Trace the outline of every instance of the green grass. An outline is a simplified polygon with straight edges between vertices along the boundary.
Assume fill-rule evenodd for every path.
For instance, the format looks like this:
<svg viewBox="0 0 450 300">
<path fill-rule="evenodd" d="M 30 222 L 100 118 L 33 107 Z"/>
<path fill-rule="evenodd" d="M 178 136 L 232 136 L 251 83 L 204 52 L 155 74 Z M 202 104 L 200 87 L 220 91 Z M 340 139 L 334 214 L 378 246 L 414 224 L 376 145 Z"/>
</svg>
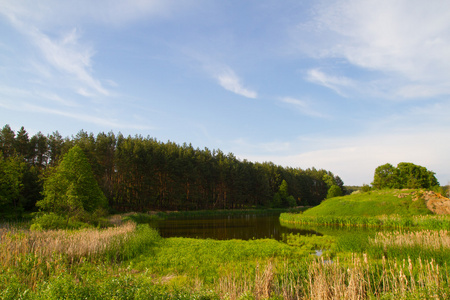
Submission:
<svg viewBox="0 0 450 300">
<path fill-rule="evenodd" d="M 28 232 L 7 226 L 0 231 L 5 237 L 0 247 L 4 263 L 0 264 L 0 299 L 253 299 L 311 299 L 325 291 L 329 295 L 341 288 L 352 289 L 350 282 L 357 283 L 353 288 L 362 287 L 360 297 L 346 296 L 361 299 L 416 299 L 438 297 L 443 298 L 450 293 L 450 278 L 446 264 L 450 259 L 448 248 L 437 246 L 433 248 L 417 243 L 412 246 L 381 244 L 372 243 L 377 231 L 350 227 L 312 227 L 324 236 L 301 236 L 293 233 L 286 236 L 283 242 L 268 239 L 244 241 L 240 240 L 221 241 L 184 238 L 162 238 L 149 225 L 139 225 L 120 236 L 113 236 L 108 240 L 111 246 L 95 255 L 89 253 L 69 260 L 65 251 L 42 260 L 38 251 L 34 254 L 17 251 L 19 258 L 14 259 L 11 246 L 27 236 Z M 402 223 L 415 222 L 436 226 L 445 222 L 435 216 L 397 216 L 397 222 Z M 105 233 L 109 230 L 89 229 L 63 231 L 58 233 L 70 235 L 88 233 L 92 234 L 92 230 Z M 325 250 L 324 263 L 313 254 L 316 249 Z M 406 242 L 410 240 L 407 235 L 400 232 L 393 234 L 396 242 L 401 235 Z M 42 231 L 43 238 L 56 233 L 48 231 Z M 144 222 L 148 216 L 138 216 Z M 328 299 L 338 299 L 330 295 Z M 384 218 L 378 216 L 368 218 Z M 286 214 L 296 216 L 301 214 Z"/>
<path fill-rule="evenodd" d="M 432 213 L 426 206 L 425 200 L 421 196 L 422 190 L 378 190 L 368 192 L 333 198 L 325 200 L 319 205 L 297 214 L 293 213 L 282 213 L 280 216 L 280 221 L 285 224 L 293 223 L 309 225 L 344 226 L 376 227 L 399 228 L 450 229 L 450 218 L 446 216 L 440 216 L 432 215 Z"/>
<path fill-rule="evenodd" d="M 422 198 L 414 202 L 412 193 L 419 190 L 409 190 L 405 191 L 399 190 L 378 190 L 339 197 L 332 198 L 325 200 L 319 205 L 305 211 L 304 216 L 347 216 L 370 217 L 384 215 L 391 215 L 393 214 L 403 216 L 422 215 L 431 213 L 426 207 Z"/>
</svg>

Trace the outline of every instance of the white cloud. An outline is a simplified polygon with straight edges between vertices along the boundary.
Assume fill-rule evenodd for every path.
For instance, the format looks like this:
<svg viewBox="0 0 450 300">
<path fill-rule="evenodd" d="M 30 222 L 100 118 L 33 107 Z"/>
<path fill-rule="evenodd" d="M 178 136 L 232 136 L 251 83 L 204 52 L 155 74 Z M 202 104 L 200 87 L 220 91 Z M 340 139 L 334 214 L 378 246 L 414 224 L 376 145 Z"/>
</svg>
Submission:
<svg viewBox="0 0 450 300">
<path fill-rule="evenodd" d="M 324 86 L 329 88 L 333 90 L 340 95 L 345 95 L 342 91 L 343 88 L 349 88 L 354 87 L 354 82 L 350 79 L 346 77 L 339 77 L 325 74 L 324 72 L 318 69 L 311 69 L 307 71 L 307 75 L 306 79 L 310 81 Z"/>
<path fill-rule="evenodd" d="M 216 79 L 217 79 L 219 84 L 225 89 L 239 95 L 249 98 L 257 98 L 257 94 L 256 92 L 244 87 L 243 86 L 238 76 L 230 68 L 226 67 L 215 74 Z"/>
<path fill-rule="evenodd" d="M 281 102 L 293 107 L 298 111 L 303 114 L 308 115 L 314 117 L 324 118 L 326 117 L 324 114 L 317 111 L 311 108 L 311 104 L 308 101 L 302 100 L 297 99 L 289 97 L 280 98 Z"/>
<path fill-rule="evenodd" d="M 435 172 L 437 177 L 441 184 L 446 184 L 450 179 L 450 172 L 447 168 L 450 164 L 450 158 L 447 154 L 450 150 L 450 143 L 441 139 L 448 134 L 445 130 L 431 132 L 425 131 L 407 134 L 403 133 L 393 133 L 378 135 L 377 134 L 364 136 L 331 138 L 327 137 L 316 137 L 308 142 L 315 144 L 315 150 L 292 152 L 288 154 L 274 155 L 270 154 L 246 155 L 245 157 L 252 161 L 270 161 L 283 166 L 298 167 L 303 169 L 314 167 L 318 169 L 322 168 L 331 171 L 342 178 L 345 184 L 356 185 L 369 184 L 373 179 L 373 173 L 376 167 L 389 162 L 395 165 L 401 162 L 411 162 L 425 167 Z M 290 149 L 302 149 L 301 141 L 299 145 L 292 144 Z"/>
<path fill-rule="evenodd" d="M 395 82 L 398 87 L 393 87 L 391 92 L 405 98 L 438 96 L 450 93 L 450 1 L 440 1 L 426 2 L 418 0 L 401 0 L 395 1 L 387 0 L 375 1 L 343 0 L 334 2 L 323 1 L 315 9 L 312 21 L 306 25 L 301 23 L 296 32 L 298 45 L 301 49 L 318 58 L 343 58 L 352 65 L 370 71 L 376 71 L 379 76 L 386 77 Z M 321 83 L 320 72 L 312 76 L 320 83 L 335 90 L 335 84 L 326 80 Z"/>
<path fill-rule="evenodd" d="M 80 36 L 79 31 L 75 28 L 62 34 L 58 32 L 59 37 L 55 39 L 55 35 L 45 34 L 37 25 L 25 17 L 32 12 L 28 11 L 33 5 L 26 7 L 23 2 L 18 1 L 16 6 L 12 5 L 6 5 L 6 9 L 3 12 L 14 28 L 31 42 L 42 55 L 42 59 L 38 59 L 32 52 L 28 52 L 29 57 L 22 58 L 26 63 L 23 68 L 27 68 L 31 67 L 44 82 L 48 82 L 52 80 L 57 87 L 68 86 L 75 90 L 85 90 L 85 94 L 106 96 L 110 96 L 111 92 L 104 88 L 101 82 L 93 76 L 92 63 L 92 58 L 94 55 L 94 51 L 92 47 L 82 42 Z M 39 78 L 35 78 L 34 81 L 39 82 Z M 37 10 L 36 14 L 41 13 Z"/>
<path fill-rule="evenodd" d="M 79 113 L 66 111 L 38 106 L 31 104 L 25 103 L 22 107 L 22 109 L 29 111 L 66 117 L 76 120 L 107 127 L 110 128 L 133 129 L 142 130 L 149 130 L 154 128 L 145 125 L 141 125 L 129 123 L 122 123 L 112 119 L 103 118 L 87 114 L 85 112 Z"/>
<path fill-rule="evenodd" d="M 99 80 L 95 79 L 92 75 L 91 64 L 91 59 L 94 53 L 94 51 L 89 47 L 79 43 L 79 37 L 76 28 L 65 34 L 58 40 L 54 40 L 42 33 L 38 29 L 29 31 L 33 41 L 41 51 L 48 63 L 56 69 L 64 74 L 70 75 L 82 85 L 96 93 L 106 96 L 110 95 L 110 92 L 103 87 Z"/>
</svg>

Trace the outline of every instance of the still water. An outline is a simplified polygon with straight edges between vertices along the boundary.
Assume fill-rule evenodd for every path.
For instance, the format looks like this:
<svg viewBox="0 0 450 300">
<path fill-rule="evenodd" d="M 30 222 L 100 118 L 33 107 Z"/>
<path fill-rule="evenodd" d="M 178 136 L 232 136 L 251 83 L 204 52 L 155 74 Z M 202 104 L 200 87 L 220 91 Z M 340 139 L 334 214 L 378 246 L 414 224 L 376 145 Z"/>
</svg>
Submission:
<svg viewBox="0 0 450 300">
<path fill-rule="evenodd" d="M 278 240 L 282 240 L 283 234 L 294 233 L 298 233 L 304 235 L 322 235 L 312 230 L 306 230 L 284 227 L 280 225 L 279 218 L 279 214 L 262 216 L 249 214 L 240 216 L 225 216 L 196 219 L 177 219 L 160 221 L 155 225 L 162 237 L 182 237 L 223 240 L 234 239 L 240 239 L 244 240 L 270 238 Z"/>
</svg>

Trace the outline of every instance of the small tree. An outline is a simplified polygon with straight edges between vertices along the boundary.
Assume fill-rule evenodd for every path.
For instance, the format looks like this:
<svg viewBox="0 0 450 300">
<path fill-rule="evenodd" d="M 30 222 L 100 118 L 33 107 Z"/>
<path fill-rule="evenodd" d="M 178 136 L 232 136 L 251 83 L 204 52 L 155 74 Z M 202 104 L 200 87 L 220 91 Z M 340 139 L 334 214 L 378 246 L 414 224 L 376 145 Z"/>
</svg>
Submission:
<svg viewBox="0 0 450 300">
<path fill-rule="evenodd" d="M 274 196 L 272 204 L 273 207 L 293 207 L 297 204 L 295 199 L 293 196 L 289 195 L 287 182 L 284 180 L 282 180 L 278 191 Z"/>
<path fill-rule="evenodd" d="M 341 188 L 337 185 L 332 185 L 328 191 L 327 195 L 327 199 L 335 197 L 342 196 L 343 194 L 343 192 Z"/>
<path fill-rule="evenodd" d="M 44 199 L 38 201 L 36 205 L 45 211 L 56 213 L 60 215 L 77 216 L 85 211 L 91 213 L 97 209 L 106 207 L 106 198 L 100 189 L 96 180 L 93 174 L 92 169 L 84 153 L 79 146 L 75 146 L 64 156 L 59 165 L 51 170 L 49 176 L 45 179 L 43 193 Z"/>
</svg>

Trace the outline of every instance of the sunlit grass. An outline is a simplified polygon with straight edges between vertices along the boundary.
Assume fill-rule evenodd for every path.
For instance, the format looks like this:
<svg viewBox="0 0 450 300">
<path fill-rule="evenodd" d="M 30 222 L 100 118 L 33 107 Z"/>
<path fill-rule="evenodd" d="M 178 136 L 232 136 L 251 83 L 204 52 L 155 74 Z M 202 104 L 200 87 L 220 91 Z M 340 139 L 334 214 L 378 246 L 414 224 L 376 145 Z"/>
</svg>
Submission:
<svg viewBox="0 0 450 300">
<path fill-rule="evenodd" d="M 383 215 L 370 217 L 358 216 L 336 216 L 332 215 L 316 216 L 312 216 L 301 214 L 284 213 L 280 215 L 280 220 L 282 223 L 286 223 L 310 225 L 335 226 L 382 227 L 395 229 L 408 228 L 433 229 L 446 229 L 450 230 L 450 216 L 446 215 L 433 215 L 411 216 L 389 215 Z"/>
<path fill-rule="evenodd" d="M 120 226 L 102 229 L 32 231 L 19 229 L 9 226 L 1 229 L 0 299 L 337 299 L 446 299 L 450 293 L 446 253 L 450 245 L 448 232 L 425 230 L 414 232 L 401 231 L 376 233 L 370 236 L 346 234 L 341 236 L 313 236 L 287 235 L 284 243 L 270 239 L 258 240 L 232 240 L 224 241 L 183 238 L 161 238 L 153 228 L 126 222 Z M 313 254 L 315 249 L 328 250 L 328 254 L 318 258 Z"/>
</svg>

